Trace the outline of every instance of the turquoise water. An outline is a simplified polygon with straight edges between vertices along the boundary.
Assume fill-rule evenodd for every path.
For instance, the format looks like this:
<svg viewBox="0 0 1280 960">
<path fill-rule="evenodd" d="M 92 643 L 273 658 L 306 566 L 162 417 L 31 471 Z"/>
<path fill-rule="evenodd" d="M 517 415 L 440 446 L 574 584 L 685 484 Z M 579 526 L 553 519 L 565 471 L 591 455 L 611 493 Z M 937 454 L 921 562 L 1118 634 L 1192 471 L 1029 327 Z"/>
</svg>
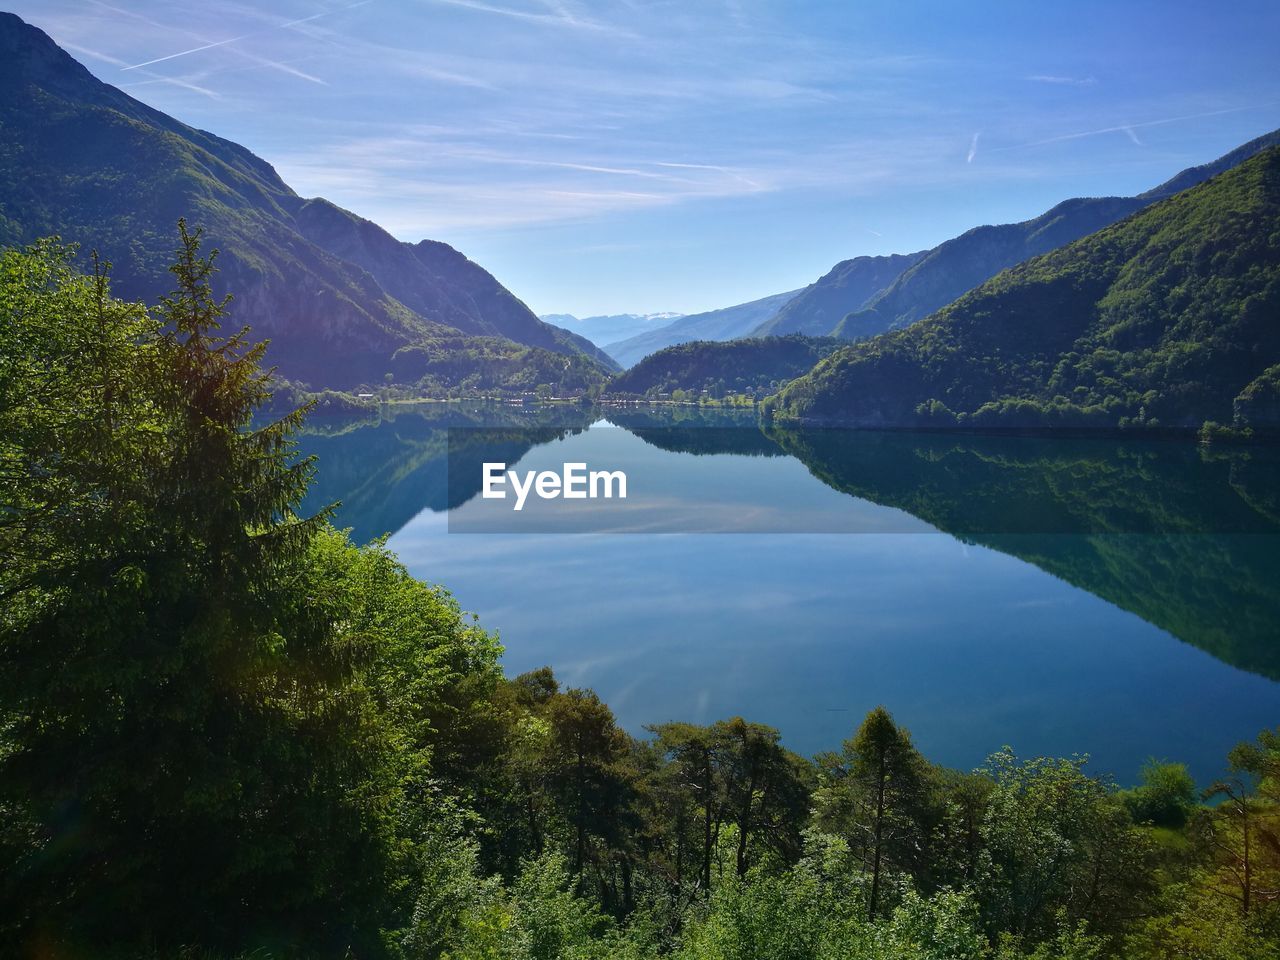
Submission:
<svg viewBox="0 0 1280 960">
<path fill-rule="evenodd" d="M 320 459 L 310 507 L 341 499 L 338 520 L 364 541 L 383 532 L 415 576 L 445 585 L 503 641 L 509 675 L 549 663 L 566 685 L 593 687 L 633 733 L 666 720 L 710 721 L 737 714 L 779 727 L 788 746 L 805 754 L 835 748 L 871 707 L 884 703 L 934 761 L 968 769 L 1005 743 L 1024 755 L 1089 753 L 1094 767 L 1129 783 L 1148 756 L 1187 761 L 1202 783 L 1217 775 L 1230 745 L 1280 721 L 1280 454 L 1270 449 L 1210 451 L 1182 442 L 1005 438 L 881 433 L 760 431 L 749 418 L 626 411 L 534 410 L 439 404 L 362 424 L 320 423 L 301 445 Z M 529 501 L 518 515 L 507 501 L 480 498 L 481 462 L 498 459 L 522 471 L 578 462 L 628 473 L 628 500 Z"/>
</svg>

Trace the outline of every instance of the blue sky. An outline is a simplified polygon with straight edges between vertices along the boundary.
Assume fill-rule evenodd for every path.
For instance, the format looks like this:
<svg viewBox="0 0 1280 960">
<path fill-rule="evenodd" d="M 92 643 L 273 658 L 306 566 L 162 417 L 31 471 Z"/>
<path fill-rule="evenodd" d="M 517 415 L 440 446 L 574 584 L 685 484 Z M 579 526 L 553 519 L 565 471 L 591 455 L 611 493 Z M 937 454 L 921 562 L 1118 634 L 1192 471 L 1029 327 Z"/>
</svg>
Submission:
<svg viewBox="0 0 1280 960">
<path fill-rule="evenodd" d="M 940 3 L 768 0 L 281 0 L 254 3 L 217 0 L 9 0 L 5 7 L 43 28 L 101 78 L 186 122 L 240 142 L 271 162 L 300 194 L 325 196 L 409 240 L 431 237 L 449 242 L 486 267 L 539 313 L 689 312 L 729 305 L 804 285 L 846 257 L 923 249 L 980 224 L 1025 219 L 1070 196 L 1134 193 L 1280 125 L 1280 3 Z"/>
</svg>

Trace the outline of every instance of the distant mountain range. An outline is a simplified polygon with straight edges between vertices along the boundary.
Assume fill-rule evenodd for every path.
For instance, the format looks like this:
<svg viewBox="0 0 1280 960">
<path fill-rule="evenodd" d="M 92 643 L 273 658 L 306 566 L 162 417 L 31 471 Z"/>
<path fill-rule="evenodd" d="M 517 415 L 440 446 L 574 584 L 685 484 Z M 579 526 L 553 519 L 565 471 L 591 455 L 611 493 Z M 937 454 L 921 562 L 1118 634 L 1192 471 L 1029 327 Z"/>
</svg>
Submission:
<svg viewBox="0 0 1280 960">
<path fill-rule="evenodd" d="M 643 358 L 666 347 L 697 340 L 722 341 L 747 336 L 763 322 L 773 315 L 800 291 L 791 291 L 749 302 L 702 313 L 683 316 L 669 324 L 605 346 L 605 350 L 624 368 L 631 366 Z"/>
<path fill-rule="evenodd" d="M 1161 185 L 1134 197 L 1077 198 L 1065 201 L 1038 217 L 1020 223 L 977 227 L 932 249 L 910 254 L 858 257 L 840 262 L 807 288 L 716 311 L 683 317 L 665 326 L 614 343 L 597 340 L 622 367 L 630 367 L 649 354 L 679 343 L 794 334 L 860 339 L 905 326 L 937 310 L 1007 268 L 1076 240 L 1232 167 L 1269 146 L 1280 144 L 1280 130 L 1253 140 L 1210 163 L 1183 170 Z"/>
<path fill-rule="evenodd" d="M 272 340 L 268 358 L 288 378 L 318 386 L 348 388 L 387 379 L 445 389 L 457 386 L 530 388 L 550 377 L 559 385 L 600 383 L 616 364 L 587 339 L 540 320 L 490 274 L 447 245 L 428 240 L 413 245 L 395 239 L 382 228 L 324 200 L 299 198 L 267 163 L 239 145 L 188 126 L 99 81 L 41 31 L 9 13 L 0 17 L 0 244 L 24 243 L 52 233 L 99 252 L 114 263 L 113 286 L 119 296 L 153 301 L 171 288 L 167 267 L 176 244 L 176 222 L 180 216 L 205 229 L 208 245 L 222 250 L 217 288 L 235 294 L 231 322 L 251 325 L 254 336 Z"/>
<path fill-rule="evenodd" d="M 634 314 L 598 315 L 579 318 L 571 314 L 548 314 L 539 316 L 541 320 L 585 337 L 598 347 L 635 336 L 647 331 L 663 327 L 685 315 L 675 312 L 660 312 L 644 314 Z"/>
<path fill-rule="evenodd" d="M 907 270 L 929 252 L 922 251 L 910 255 L 865 256 L 843 261 L 814 283 L 802 290 L 782 306 L 776 314 L 753 331 L 753 336 L 765 336 L 795 333 L 817 336 L 830 335 L 850 311 L 868 305 Z"/>
<path fill-rule="evenodd" d="M 9 13 L 0 16 L 0 246 L 56 234 L 111 259 L 115 294 L 152 302 L 168 291 L 178 217 L 205 229 L 208 245 L 222 250 L 217 287 L 235 295 L 230 320 L 273 342 L 267 359 L 295 384 L 343 389 L 394 383 L 433 395 L 509 390 L 626 395 L 776 391 L 766 411 L 781 420 L 891 426 L 1191 428 L 1207 420 L 1270 431 L 1280 424 L 1280 281 L 1277 277 L 1276 170 L 1279 130 L 1137 196 L 1073 199 L 1023 223 L 979 227 L 919 254 L 846 259 L 806 288 L 694 315 L 537 316 L 485 270 L 442 242 L 407 243 L 327 200 L 301 198 L 262 160 L 243 147 L 172 119 L 98 80 L 42 32 Z M 620 365 L 635 369 L 607 384 Z"/>
<path fill-rule="evenodd" d="M 797 332 L 812 335 L 833 335 L 856 340 L 904 326 L 929 315 L 1005 269 L 1076 240 L 1207 179 L 1280 142 L 1280 130 L 1251 141 L 1210 163 L 1184 170 L 1160 185 L 1135 197 L 1077 198 L 1063 201 L 1044 214 L 1020 223 L 977 227 L 934 248 L 914 254 L 885 257 L 860 257 L 842 262 L 780 309 L 777 313 L 752 333 L 758 336 Z"/>
<path fill-rule="evenodd" d="M 1042 215 L 1022 223 L 978 227 L 931 250 L 864 308 L 850 307 L 851 314 L 830 332 L 847 339 L 857 339 L 906 326 L 942 307 L 1007 268 L 1085 236 L 1231 168 L 1264 149 L 1280 143 L 1280 131 L 1275 131 L 1245 144 L 1211 163 L 1183 170 L 1164 183 L 1135 197 L 1078 198 L 1064 201 Z"/>
<path fill-rule="evenodd" d="M 780 420 L 882 427 L 959 426 L 983 428 L 1198 428 L 1207 421 L 1268 431 L 1280 430 L 1280 147 L 1269 147 L 1207 181 L 1149 206 L 1118 223 L 1003 272 L 927 318 L 908 327 L 861 341 L 832 355 L 767 401 L 765 415 Z"/>
</svg>

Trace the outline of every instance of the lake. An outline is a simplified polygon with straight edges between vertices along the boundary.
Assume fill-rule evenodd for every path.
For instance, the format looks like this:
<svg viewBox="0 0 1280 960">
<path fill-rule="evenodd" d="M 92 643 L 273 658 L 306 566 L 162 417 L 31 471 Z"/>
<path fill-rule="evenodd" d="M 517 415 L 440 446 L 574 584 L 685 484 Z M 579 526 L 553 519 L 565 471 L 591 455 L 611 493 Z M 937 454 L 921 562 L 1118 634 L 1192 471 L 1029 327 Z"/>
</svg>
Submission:
<svg viewBox="0 0 1280 960">
<path fill-rule="evenodd" d="M 931 760 L 970 769 L 1005 743 L 1024 756 L 1090 754 L 1092 768 L 1130 784 L 1147 757 L 1186 761 L 1202 785 L 1220 773 L 1229 747 L 1280 721 L 1280 453 L 1274 447 L 1206 448 L 1187 442 L 760 429 L 752 416 L 683 409 L 512 408 L 478 402 L 390 408 L 363 421 L 317 420 L 300 441 L 319 461 L 308 508 L 341 500 L 336 520 L 362 542 L 382 534 L 416 577 L 444 585 L 503 640 L 508 675 L 551 664 L 564 685 L 593 687 L 633 734 L 668 719 L 704 723 L 738 714 L 779 728 L 788 747 L 806 754 L 837 748 L 870 707 L 886 705 Z M 521 470 L 555 470 L 573 461 L 627 473 L 628 499 L 529 500 L 518 513 L 508 501 L 481 498 L 482 464 L 493 460 Z"/>
</svg>

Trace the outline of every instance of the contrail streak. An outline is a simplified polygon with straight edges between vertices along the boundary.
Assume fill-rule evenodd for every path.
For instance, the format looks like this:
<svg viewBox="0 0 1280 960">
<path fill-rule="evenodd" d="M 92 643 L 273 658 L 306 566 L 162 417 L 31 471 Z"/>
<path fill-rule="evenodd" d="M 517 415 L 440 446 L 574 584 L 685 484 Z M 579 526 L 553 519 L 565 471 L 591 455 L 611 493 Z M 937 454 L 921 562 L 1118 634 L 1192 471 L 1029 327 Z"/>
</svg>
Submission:
<svg viewBox="0 0 1280 960">
<path fill-rule="evenodd" d="M 1039 146 L 1111 133 L 1125 133 L 1136 140 L 1133 130 L 1137 129 L 1260 109 L 1273 104 L 1277 101 L 1270 101 L 1265 103 L 1236 107 L 1122 125 L 1071 134 L 1065 134 L 1014 146 L 994 148 L 1001 151 Z"/>
<path fill-rule="evenodd" d="M 174 59 L 180 57 L 232 43 L 244 39 L 253 34 L 248 34 L 206 44 L 176 53 L 144 62 L 123 67 L 121 71 L 128 71 Z"/>
<path fill-rule="evenodd" d="M 205 44 L 179 52 L 121 68 L 124 72 L 160 63 L 191 54 L 237 42 L 268 31 L 261 30 L 255 32 Z M 373 0 L 360 0 L 362 1 L 336 10 L 325 11 L 309 16 L 282 23 L 268 29 L 285 29 L 313 21 L 331 14 L 341 12 L 365 5 Z"/>
</svg>

